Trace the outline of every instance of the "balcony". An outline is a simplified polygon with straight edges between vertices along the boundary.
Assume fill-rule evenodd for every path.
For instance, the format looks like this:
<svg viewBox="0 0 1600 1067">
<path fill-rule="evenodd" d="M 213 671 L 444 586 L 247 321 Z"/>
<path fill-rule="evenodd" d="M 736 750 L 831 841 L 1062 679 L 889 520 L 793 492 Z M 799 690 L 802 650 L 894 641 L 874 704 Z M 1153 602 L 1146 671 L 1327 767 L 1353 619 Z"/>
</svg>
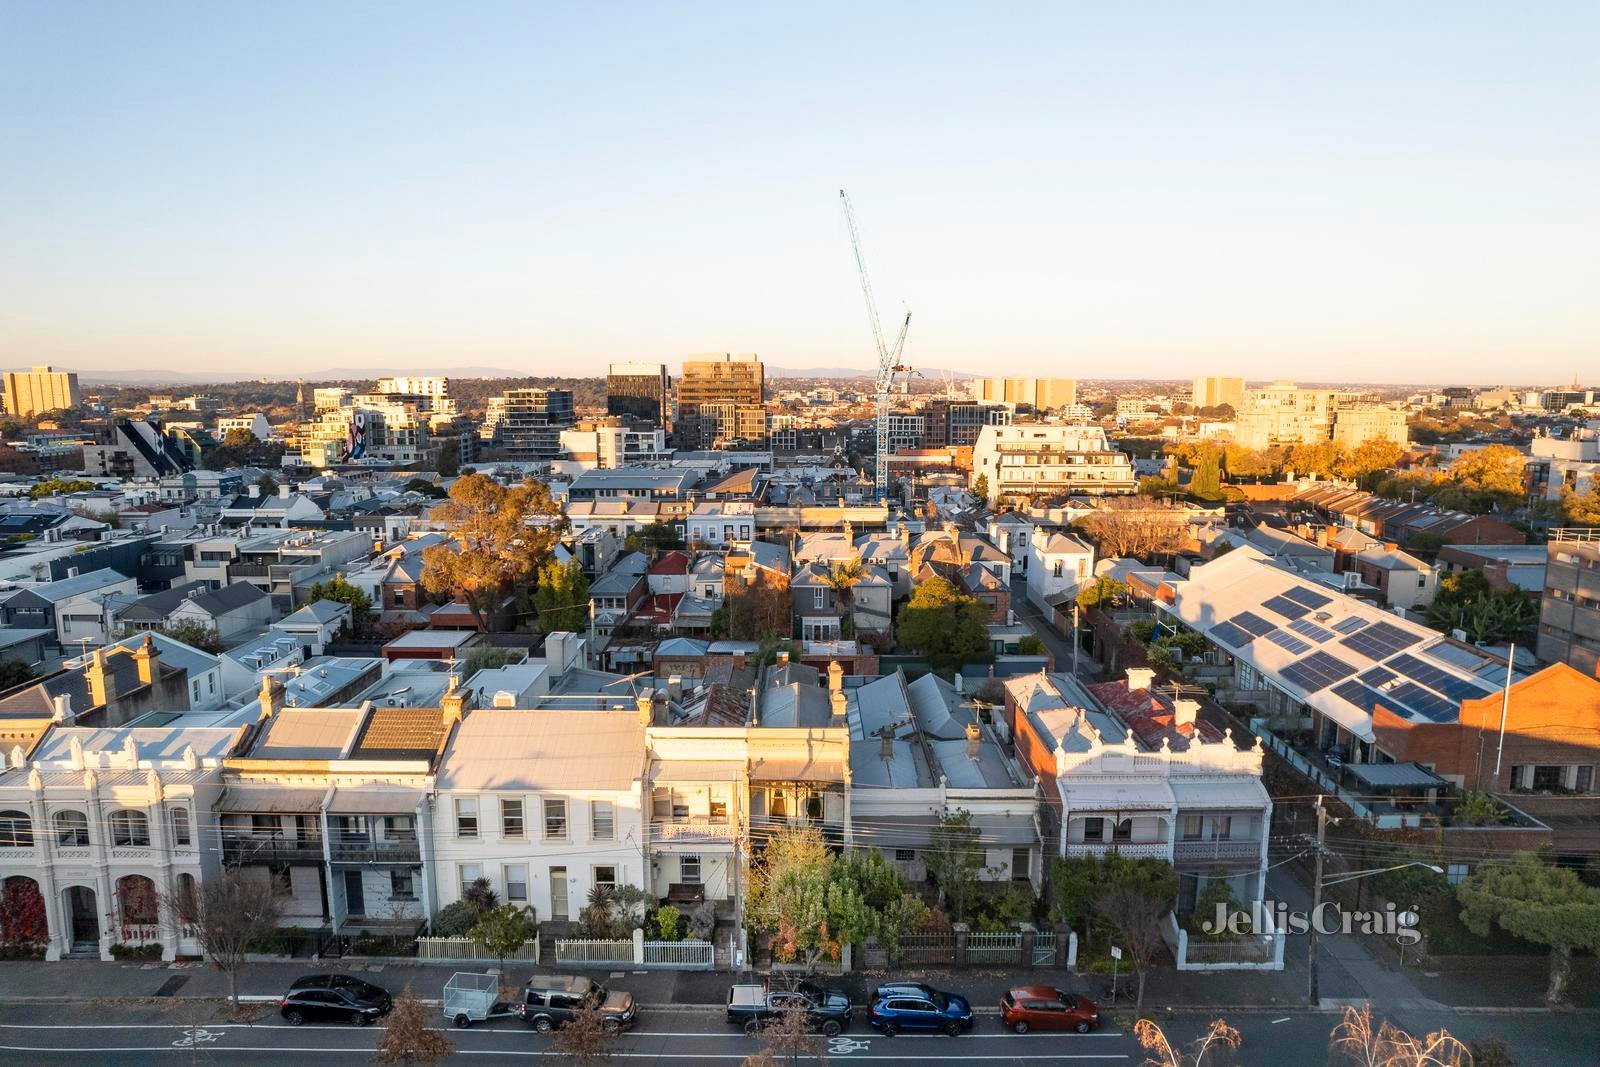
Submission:
<svg viewBox="0 0 1600 1067">
<path fill-rule="evenodd" d="M 652 826 L 657 842 L 688 841 L 732 841 L 734 834 L 733 826 L 726 818 L 714 821 L 707 817 L 689 817 L 680 819 L 652 821 Z"/>
<path fill-rule="evenodd" d="M 1178 841 L 1174 847 L 1174 864 L 1199 864 L 1213 863 L 1226 864 L 1255 862 L 1261 857 L 1261 841 L 1257 839 L 1232 839 L 1228 840 L 1210 840 Z"/>
<path fill-rule="evenodd" d="M 1098 858 L 1109 854 L 1113 849 L 1121 856 L 1130 859 L 1140 859 L 1145 858 L 1164 859 L 1168 858 L 1169 843 L 1165 841 L 1131 843 L 1133 842 L 1069 842 L 1066 846 L 1066 858 Z"/>
<path fill-rule="evenodd" d="M 338 864 L 415 864 L 420 862 L 420 850 L 418 842 L 414 838 L 390 839 L 375 841 L 362 838 L 335 839 L 330 846 L 330 857 L 332 862 Z"/>
<path fill-rule="evenodd" d="M 322 841 L 320 836 L 290 838 L 277 834 L 224 833 L 222 840 L 224 862 L 232 864 L 320 864 L 323 860 Z"/>
</svg>

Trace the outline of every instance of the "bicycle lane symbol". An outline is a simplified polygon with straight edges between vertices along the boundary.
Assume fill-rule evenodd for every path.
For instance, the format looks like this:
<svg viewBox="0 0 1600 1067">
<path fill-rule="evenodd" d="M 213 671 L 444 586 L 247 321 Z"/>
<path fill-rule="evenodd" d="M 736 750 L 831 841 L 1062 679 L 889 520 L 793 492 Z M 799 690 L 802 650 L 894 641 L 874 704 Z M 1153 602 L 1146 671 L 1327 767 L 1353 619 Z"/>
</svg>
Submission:
<svg viewBox="0 0 1600 1067">
<path fill-rule="evenodd" d="M 182 1036 L 172 1042 L 173 1046 L 179 1048 L 190 1048 L 198 1045 L 217 1041 L 223 1035 L 201 1028 L 192 1028 L 181 1031 Z"/>
<path fill-rule="evenodd" d="M 867 1050 L 871 1044 L 867 1041 L 842 1036 L 829 1039 L 828 1055 L 848 1055 L 854 1052 Z"/>
</svg>

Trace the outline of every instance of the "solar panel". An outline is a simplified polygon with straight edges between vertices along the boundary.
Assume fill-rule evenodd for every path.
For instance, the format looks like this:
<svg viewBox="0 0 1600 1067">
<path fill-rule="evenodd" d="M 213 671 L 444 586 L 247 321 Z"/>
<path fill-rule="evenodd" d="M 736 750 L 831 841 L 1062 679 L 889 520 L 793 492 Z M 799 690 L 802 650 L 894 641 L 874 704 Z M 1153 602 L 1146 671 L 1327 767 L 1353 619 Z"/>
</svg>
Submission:
<svg viewBox="0 0 1600 1067">
<path fill-rule="evenodd" d="M 1289 624 L 1290 629 L 1301 635 L 1319 643 L 1324 642 L 1333 638 L 1333 632 L 1306 619 L 1298 619 Z"/>
<path fill-rule="evenodd" d="M 1371 686 L 1381 686 L 1395 679 L 1395 673 L 1379 665 L 1366 671 L 1359 676 L 1361 681 Z"/>
<path fill-rule="evenodd" d="M 1235 616 L 1228 621 L 1258 637 L 1266 635 L 1276 628 L 1275 625 L 1250 612 L 1246 611 Z"/>
<path fill-rule="evenodd" d="M 1408 653 L 1396 657 L 1388 662 L 1388 666 L 1407 678 L 1457 701 L 1483 696 L 1494 691 L 1476 682 L 1460 678 L 1436 666 L 1427 663 Z"/>
<path fill-rule="evenodd" d="M 1356 705 L 1369 714 L 1373 711 L 1380 698 L 1378 693 L 1374 690 L 1356 680 L 1352 679 L 1341 683 L 1333 688 L 1332 693 Z"/>
<path fill-rule="evenodd" d="M 1421 641 L 1421 637 L 1388 622 L 1377 622 L 1342 639 L 1342 644 L 1373 660 L 1381 660 Z"/>
<path fill-rule="evenodd" d="M 1458 714 L 1458 705 L 1434 694 L 1412 682 L 1405 682 L 1389 691 L 1389 695 L 1402 703 L 1410 710 L 1434 722 L 1446 722 L 1455 720 Z"/>
<path fill-rule="evenodd" d="M 1224 622 L 1212 628 L 1209 634 L 1212 638 L 1236 649 L 1242 648 L 1250 643 L 1255 637 L 1230 622 Z"/>
<path fill-rule="evenodd" d="M 1316 651 L 1282 671 L 1282 677 L 1310 693 L 1323 689 L 1355 673 L 1355 667 L 1325 652 Z"/>
<path fill-rule="evenodd" d="M 1311 609 L 1286 598 L 1282 596 L 1275 596 L 1263 602 L 1263 607 L 1291 620 L 1298 619 L 1309 613 Z"/>
<path fill-rule="evenodd" d="M 1305 641 L 1284 630 L 1278 629 L 1267 635 L 1267 639 L 1294 654 L 1300 654 L 1311 650 L 1313 646 Z"/>
<path fill-rule="evenodd" d="M 1311 609 L 1317 609 L 1333 602 L 1331 598 L 1310 588 L 1298 586 L 1284 592 L 1284 596 Z"/>
<path fill-rule="evenodd" d="M 1333 629 L 1342 634 L 1351 634 L 1361 629 L 1366 625 L 1366 621 L 1358 616 L 1349 616 L 1338 623 L 1334 625 Z"/>
</svg>

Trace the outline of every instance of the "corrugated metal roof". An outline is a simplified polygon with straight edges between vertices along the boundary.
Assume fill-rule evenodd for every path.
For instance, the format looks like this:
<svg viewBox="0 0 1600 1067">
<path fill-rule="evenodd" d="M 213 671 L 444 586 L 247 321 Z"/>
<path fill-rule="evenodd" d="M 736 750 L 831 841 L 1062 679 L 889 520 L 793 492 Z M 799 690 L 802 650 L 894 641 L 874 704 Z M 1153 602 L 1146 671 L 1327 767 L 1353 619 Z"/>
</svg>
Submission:
<svg viewBox="0 0 1600 1067">
<path fill-rule="evenodd" d="M 641 775 L 644 756 L 644 731 L 634 711 L 476 709 L 467 715 L 448 747 L 438 775 L 438 789 L 467 791 L 564 789 L 624 791 Z"/>
</svg>

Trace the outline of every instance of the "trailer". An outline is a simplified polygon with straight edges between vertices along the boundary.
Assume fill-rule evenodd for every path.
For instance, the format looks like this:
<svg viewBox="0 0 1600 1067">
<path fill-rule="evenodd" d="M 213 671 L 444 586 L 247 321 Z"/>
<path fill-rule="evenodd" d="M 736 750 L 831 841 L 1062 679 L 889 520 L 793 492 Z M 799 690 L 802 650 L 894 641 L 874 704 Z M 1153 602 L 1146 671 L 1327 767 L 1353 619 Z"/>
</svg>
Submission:
<svg viewBox="0 0 1600 1067">
<path fill-rule="evenodd" d="M 459 1028 L 465 1028 L 476 1022 L 500 1018 L 521 1017 L 520 1005 L 498 1000 L 501 976 L 497 973 L 457 972 L 445 984 L 442 1000 L 444 1018 Z"/>
</svg>

